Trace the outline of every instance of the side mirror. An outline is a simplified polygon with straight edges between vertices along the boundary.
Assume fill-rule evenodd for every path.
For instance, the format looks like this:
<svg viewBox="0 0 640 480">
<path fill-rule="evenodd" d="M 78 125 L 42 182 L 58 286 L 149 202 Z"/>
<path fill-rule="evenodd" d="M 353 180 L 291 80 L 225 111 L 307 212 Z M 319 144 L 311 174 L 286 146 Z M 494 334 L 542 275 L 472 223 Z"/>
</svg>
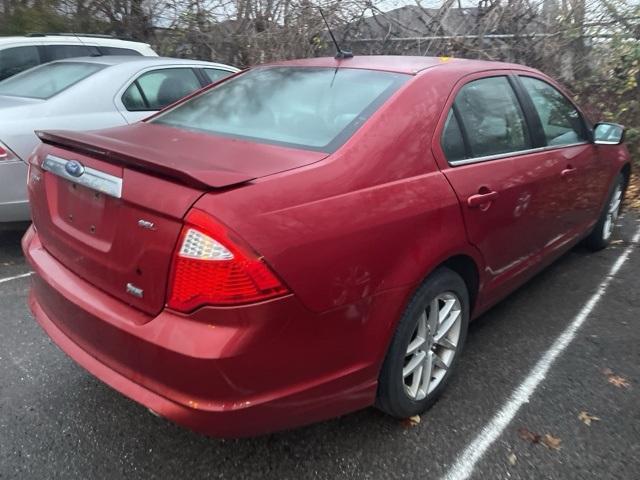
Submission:
<svg viewBox="0 0 640 480">
<path fill-rule="evenodd" d="M 610 145 L 618 145 L 622 143 L 624 139 L 624 127 L 618 124 L 601 122 L 596 124 L 593 131 L 593 139 L 595 144 Z"/>
</svg>

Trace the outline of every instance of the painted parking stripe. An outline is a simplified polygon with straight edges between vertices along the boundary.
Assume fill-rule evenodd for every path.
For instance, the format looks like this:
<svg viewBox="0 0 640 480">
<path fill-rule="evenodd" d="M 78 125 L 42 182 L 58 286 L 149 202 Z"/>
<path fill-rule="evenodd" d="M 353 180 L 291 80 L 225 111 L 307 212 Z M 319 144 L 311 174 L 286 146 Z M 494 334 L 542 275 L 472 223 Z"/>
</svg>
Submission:
<svg viewBox="0 0 640 480">
<path fill-rule="evenodd" d="M 27 277 L 33 274 L 33 272 L 29 272 L 27 273 L 26 273 L 10 277 L 2 278 L 0 280 L 0 284 L 3 283 L 18 279 Z"/>
<path fill-rule="evenodd" d="M 523 381 L 512 394 L 508 400 L 489 422 L 459 456 L 457 460 L 442 478 L 442 480 L 464 480 L 470 477 L 475 466 L 489 448 L 499 437 L 514 418 L 523 404 L 527 403 L 536 389 L 545 378 L 551 366 L 567 347 L 575 337 L 577 332 L 604 294 L 614 277 L 629 257 L 633 249 L 640 240 L 640 228 L 634 236 L 631 243 L 620 256 L 613 265 L 597 290 L 589 299 L 572 322 L 560 335 L 545 353 Z"/>
</svg>

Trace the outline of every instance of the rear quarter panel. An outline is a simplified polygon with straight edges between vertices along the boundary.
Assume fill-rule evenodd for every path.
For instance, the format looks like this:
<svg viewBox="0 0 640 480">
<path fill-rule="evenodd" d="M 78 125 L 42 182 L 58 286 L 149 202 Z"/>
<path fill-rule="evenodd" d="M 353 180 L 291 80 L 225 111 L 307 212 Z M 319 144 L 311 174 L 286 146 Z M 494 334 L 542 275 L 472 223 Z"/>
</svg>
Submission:
<svg viewBox="0 0 640 480">
<path fill-rule="evenodd" d="M 259 252 L 310 310 L 323 312 L 369 298 L 389 289 L 405 288 L 408 294 L 436 266 L 451 255 L 465 253 L 480 261 L 475 251 L 467 244 L 458 201 L 449 184 L 437 168 L 430 149 L 431 134 L 448 92 L 447 81 L 435 82 L 429 75 L 420 75 L 407 83 L 340 149 L 321 162 L 293 171 L 264 178 L 245 188 L 204 196 L 195 206 L 211 213 L 236 231 Z"/>
</svg>

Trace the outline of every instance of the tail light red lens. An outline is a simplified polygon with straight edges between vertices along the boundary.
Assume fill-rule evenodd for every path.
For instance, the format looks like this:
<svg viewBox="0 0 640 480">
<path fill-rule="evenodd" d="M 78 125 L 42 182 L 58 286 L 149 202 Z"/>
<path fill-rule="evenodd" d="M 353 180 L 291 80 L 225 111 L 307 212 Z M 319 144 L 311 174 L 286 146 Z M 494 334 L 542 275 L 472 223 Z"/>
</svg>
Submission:
<svg viewBox="0 0 640 480">
<path fill-rule="evenodd" d="M 0 161 L 11 160 L 18 160 L 18 158 L 10 149 L 0 142 Z"/>
<path fill-rule="evenodd" d="M 203 211 L 193 209 L 188 214 L 178 242 L 171 273 L 169 296 L 167 306 L 172 309 L 183 312 L 189 312 L 203 305 L 234 305 L 260 301 L 286 294 L 288 290 L 258 255 L 240 239 Z"/>
</svg>

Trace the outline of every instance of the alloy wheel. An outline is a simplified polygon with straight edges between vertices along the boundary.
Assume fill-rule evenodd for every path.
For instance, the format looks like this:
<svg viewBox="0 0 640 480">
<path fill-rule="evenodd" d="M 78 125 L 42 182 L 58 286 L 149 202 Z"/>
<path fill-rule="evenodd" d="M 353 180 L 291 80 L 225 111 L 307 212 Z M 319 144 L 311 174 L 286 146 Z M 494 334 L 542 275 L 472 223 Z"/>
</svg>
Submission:
<svg viewBox="0 0 640 480">
<path fill-rule="evenodd" d="M 415 330 L 407 347 L 402 375 L 405 391 L 410 398 L 417 401 L 422 400 L 438 386 L 444 377 L 456 354 L 461 332 L 462 312 L 461 301 L 454 292 L 445 292 L 435 297 L 421 314 L 416 325 Z"/>
<path fill-rule="evenodd" d="M 611 236 L 614 229 L 615 223 L 618 217 L 622 200 L 622 185 L 618 182 L 614 191 L 607 209 L 605 221 L 603 227 L 603 238 L 607 241 Z"/>
</svg>

